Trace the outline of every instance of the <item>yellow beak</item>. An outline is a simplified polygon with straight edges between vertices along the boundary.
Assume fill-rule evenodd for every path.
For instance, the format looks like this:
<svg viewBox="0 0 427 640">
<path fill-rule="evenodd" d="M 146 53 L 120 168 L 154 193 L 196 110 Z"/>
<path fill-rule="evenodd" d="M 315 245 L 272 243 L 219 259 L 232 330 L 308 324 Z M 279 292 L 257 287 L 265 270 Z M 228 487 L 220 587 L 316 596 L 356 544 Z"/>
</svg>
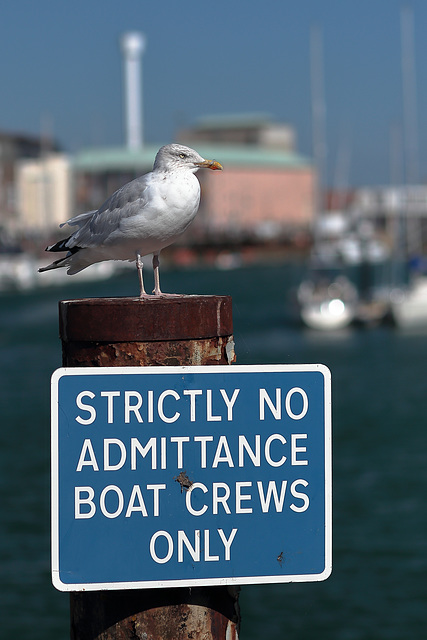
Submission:
<svg viewBox="0 0 427 640">
<path fill-rule="evenodd" d="M 196 163 L 199 167 L 203 168 L 207 168 L 213 170 L 221 170 L 223 169 L 222 165 L 218 162 L 214 160 L 204 160 L 203 162 L 197 163 Z"/>
</svg>

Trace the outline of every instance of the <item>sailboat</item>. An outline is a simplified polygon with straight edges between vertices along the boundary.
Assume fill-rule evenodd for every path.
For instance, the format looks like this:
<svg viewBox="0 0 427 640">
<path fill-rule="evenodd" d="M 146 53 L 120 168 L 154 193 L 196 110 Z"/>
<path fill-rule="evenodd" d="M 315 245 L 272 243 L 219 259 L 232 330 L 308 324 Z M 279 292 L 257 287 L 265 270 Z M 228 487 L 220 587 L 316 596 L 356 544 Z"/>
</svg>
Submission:
<svg viewBox="0 0 427 640">
<path fill-rule="evenodd" d="M 323 199 L 324 173 L 326 154 L 326 145 L 324 132 L 325 124 L 325 103 L 323 94 L 322 43 L 319 28 L 312 27 L 310 36 L 312 103 L 313 153 L 318 175 L 318 183 L 315 204 L 316 217 L 313 229 L 314 234 L 312 255 L 307 276 L 299 285 L 296 296 L 300 317 L 304 324 L 313 329 L 331 331 L 347 327 L 354 319 L 357 306 L 357 290 L 342 271 L 330 244 L 322 238 L 324 215 Z"/>
<path fill-rule="evenodd" d="M 405 180 L 403 220 L 400 230 L 399 242 L 404 245 L 404 251 L 408 265 L 408 284 L 393 289 L 390 296 L 391 313 L 396 325 L 401 328 L 427 327 L 427 278 L 425 266 L 422 259 L 416 258 L 408 259 L 412 255 L 420 255 L 423 249 L 422 244 L 422 236 L 419 221 L 409 216 L 411 187 L 407 185 L 418 183 L 417 135 L 416 83 L 413 29 L 414 25 L 412 9 L 404 6 L 401 13 L 402 55 L 402 77 L 405 145 Z"/>
</svg>

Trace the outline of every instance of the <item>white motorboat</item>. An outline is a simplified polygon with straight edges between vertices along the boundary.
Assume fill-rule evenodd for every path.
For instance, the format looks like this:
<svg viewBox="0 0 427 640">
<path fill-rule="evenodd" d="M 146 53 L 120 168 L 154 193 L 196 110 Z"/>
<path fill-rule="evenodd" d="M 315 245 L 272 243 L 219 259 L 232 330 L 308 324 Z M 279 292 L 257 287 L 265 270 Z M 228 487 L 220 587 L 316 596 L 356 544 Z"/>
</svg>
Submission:
<svg viewBox="0 0 427 640">
<path fill-rule="evenodd" d="M 404 289 L 394 289 L 391 293 L 390 305 L 393 318 L 397 326 L 404 329 L 408 328 L 427 327 L 427 276 L 417 276 L 408 288 Z"/>
<path fill-rule="evenodd" d="M 356 315 L 358 299 L 357 290 L 345 275 L 339 275 L 330 281 L 324 278 L 304 280 L 300 285 L 297 292 L 297 298 L 300 309 L 300 317 L 308 327 L 319 330 L 330 331 L 344 328 L 352 323 Z"/>
</svg>

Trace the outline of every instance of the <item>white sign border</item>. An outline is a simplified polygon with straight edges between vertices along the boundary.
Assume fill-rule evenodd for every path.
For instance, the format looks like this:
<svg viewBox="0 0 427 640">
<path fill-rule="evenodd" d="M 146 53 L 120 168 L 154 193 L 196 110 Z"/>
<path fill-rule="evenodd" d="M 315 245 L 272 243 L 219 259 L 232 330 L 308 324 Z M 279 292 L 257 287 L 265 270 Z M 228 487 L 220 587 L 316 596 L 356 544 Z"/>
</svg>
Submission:
<svg viewBox="0 0 427 640">
<path fill-rule="evenodd" d="M 324 364 L 274 364 L 272 365 L 230 365 L 175 366 L 119 367 L 62 367 L 54 371 L 51 378 L 51 553 L 52 583 L 55 588 L 63 592 L 183 587 L 286 583 L 299 582 L 316 582 L 326 580 L 332 573 L 332 473 L 331 372 Z M 255 372 L 259 373 L 282 372 L 317 372 L 322 373 L 324 380 L 325 440 L 325 569 L 318 574 L 229 577 L 154 581 L 83 583 L 75 584 L 63 583 L 60 578 L 59 557 L 59 461 L 58 457 L 59 447 L 59 399 L 58 395 L 59 381 L 63 376 L 106 375 L 118 374 L 143 375 L 196 373 L 236 373 Z"/>
</svg>

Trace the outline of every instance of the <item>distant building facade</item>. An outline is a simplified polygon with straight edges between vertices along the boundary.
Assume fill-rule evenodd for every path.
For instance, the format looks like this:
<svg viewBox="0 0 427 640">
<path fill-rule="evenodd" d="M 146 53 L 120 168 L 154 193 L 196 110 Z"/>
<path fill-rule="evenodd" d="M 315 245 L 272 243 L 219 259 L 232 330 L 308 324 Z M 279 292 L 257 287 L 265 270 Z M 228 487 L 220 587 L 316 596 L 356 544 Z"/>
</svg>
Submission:
<svg viewBox="0 0 427 640">
<path fill-rule="evenodd" d="M 179 130 L 177 136 L 178 141 L 182 141 L 189 145 L 203 144 L 218 144 L 251 146 L 293 152 L 296 146 L 295 132 L 291 125 L 273 122 L 267 114 L 241 114 L 243 115 L 217 116 L 207 116 L 199 119 L 193 127 Z"/>
<path fill-rule="evenodd" d="M 19 134 L 0 132 L 0 229 L 7 232 L 14 232 L 19 228 L 20 220 L 17 198 L 18 191 L 17 186 L 17 173 L 19 163 L 23 160 L 35 160 L 41 157 L 48 149 L 52 150 L 56 146 L 51 143 L 38 137 L 25 134 Z"/>
<path fill-rule="evenodd" d="M 406 252 L 410 255 L 423 253 L 427 252 L 427 185 L 395 185 L 359 188 L 355 191 L 352 206 L 353 216 L 370 220 L 378 231 L 383 233 L 394 244 L 399 244 L 405 247 Z"/>
<path fill-rule="evenodd" d="M 388 186 L 364 187 L 356 190 L 354 194 L 353 205 L 358 208 L 364 217 L 377 218 L 384 220 L 389 217 L 395 217 L 406 211 L 408 216 L 412 218 L 427 218 L 427 185 L 390 185 Z"/>
<path fill-rule="evenodd" d="M 73 201 L 71 163 L 67 155 L 58 153 L 48 153 L 43 158 L 31 160 L 22 160 L 18 162 L 16 172 L 16 205 L 17 211 L 16 222 L 17 228 L 21 230 L 30 229 L 35 232 L 49 231 L 72 216 L 72 205 Z"/>
</svg>

